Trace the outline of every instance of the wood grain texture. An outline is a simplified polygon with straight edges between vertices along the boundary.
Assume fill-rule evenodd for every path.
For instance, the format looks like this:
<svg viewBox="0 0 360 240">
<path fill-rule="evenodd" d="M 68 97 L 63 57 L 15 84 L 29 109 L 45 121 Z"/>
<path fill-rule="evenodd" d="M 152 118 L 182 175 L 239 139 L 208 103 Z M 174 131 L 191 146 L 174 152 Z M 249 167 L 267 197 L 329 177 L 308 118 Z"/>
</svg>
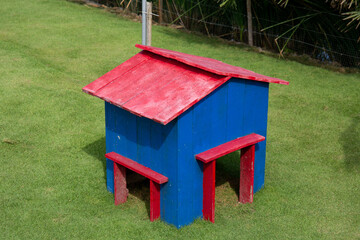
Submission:
<svg viewBox="0 0 360 240">
<path fill-rule="evenodd" d="M 132 58 L 108 73 L 83 88 L 83 91 L 90 94 L 98 97 L 110 103 L 126 110 L 138 116 L 145 117 L 165 125 L 171 121 L 231 78 L 226 76 L 221 76 L 192 67 L 172 59 L 168 59 L 149 52 L 144 51 L 138 54 L 140 56 Z M 120 67 L 123 65 L 128 67 Z"/>
<path fill-rule="evenodd" d="M 251 145 L 242 149 L 241 148 L 240 170 L 240 176 L 239 197 L 239 202 L 244 203 L 252 203 L 253 201 L 253 196 L 254 174 L 254 161 L 255 149 L 255 145 Z"/>
<path fill-rule="evenodd" d="M 213 59 L 196 56 L 148 46 L 135 45 L 144 50 L 88 85 L 81 89 L 87 93 L 96 96 L 112 104 L 122 108 L 138 116 L 145 117 L 165 125 L 177 117 L 227 81 L 233 77 L 263 82 L 272 83 L 289 84 L 285 80 L 268 77 L 239 67 L 229 65 Z"/>
<path fill-rule="evenodd" d="M 248 146 L 253 145 L 261 141 L 265 140 L 265 137 L 262 136 L 254 133 L 247 135 L 228 142 L 220 145 L 218 146 L 196 155 L 195 158 L 205 163 L 207 163 L 214 160 L 227 154 Z"/>
<path fill-rule="evenodd" d="M 215 179 L 216 165 L 216 161 L 214 161 L 204 164 L 203 183 L 203 218 L 210 221 L 214 223 L 215 217 Z"/>
<path fill-rule="evenodd" d="M 167 58 L 174 59 L 178 61 L 194 67 L 220 75 L 252 80 L 273 83 L 288 85 L 289 83 L 286 81 L 279 79 L 255 73 L 255 72 L 239 67 L 230 65 L 214 59 L 197 56 L 178 52 L 144 45 L 136 44 L 135 46 L 139 48 L 162 56 Z"/>
<path fill-rule="evenodd" d="M 112 152 L 105 154 L 105 157 L 137 173 L 159 184 L 162 184 L 168 181 L 167 177 L 154 171 L 149 168 L 142 165 L 128 158 L 122 156 L 114 152 Z"/>
<path fill-rule="evenodd" d="M 125 203 L 127 200 L 128 192 L 126 180 L 126 168 L 115 162 L 114 163 L 114 193 L 115 205 L 122 204 L 120 203 Z"/>
<path fill-rule="evenodd" d="M 150 180 L 150 221 L 153 221 L 159 218 L 160 216 L 160 186 L 159 184 L 155 182 Z"/>
<path fill-rule="evenodd" d="M 258 82 L 252 81 L 246 81 L 244 97 L 246 100 L 242 111 L 244 112 L 243 121 L 244 135 L 252 133 L 256 133 L 265 137 L 265 139 L 267 135 L 267 120 L 268 110 L 269 88 L 269 83 Z M 265 179 L 265 170 L 266 148 L 266 139 L 264 141 L 259 142 L 255 146 L 254 181 L 254 193 L 258 191 L 264 187 Z"/>
</svg>

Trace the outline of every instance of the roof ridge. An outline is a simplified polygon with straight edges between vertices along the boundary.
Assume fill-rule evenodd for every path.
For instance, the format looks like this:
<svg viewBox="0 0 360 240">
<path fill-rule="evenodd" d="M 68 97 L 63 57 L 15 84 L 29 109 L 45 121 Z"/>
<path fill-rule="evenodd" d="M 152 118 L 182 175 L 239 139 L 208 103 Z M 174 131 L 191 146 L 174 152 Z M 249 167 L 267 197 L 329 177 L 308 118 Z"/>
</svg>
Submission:
<svg viewBox="0 0 360 240">
<path fill-rule="evenodd" d="M 209 58 L 187 54 L 170 50 L 149 46 L 135 44 L 135 48 L 136 47 L 163 57 L 172 59 L 190 66 L 195 67 L 199 69 L 219 75 L 252 80 L 257 81 L 282 84 L 287 85 L 290 83 L 281 79 L 270 77 L 260 74 L 254 72 L 240 67 L 231 65 L 211 58 Z"/>
</svg>

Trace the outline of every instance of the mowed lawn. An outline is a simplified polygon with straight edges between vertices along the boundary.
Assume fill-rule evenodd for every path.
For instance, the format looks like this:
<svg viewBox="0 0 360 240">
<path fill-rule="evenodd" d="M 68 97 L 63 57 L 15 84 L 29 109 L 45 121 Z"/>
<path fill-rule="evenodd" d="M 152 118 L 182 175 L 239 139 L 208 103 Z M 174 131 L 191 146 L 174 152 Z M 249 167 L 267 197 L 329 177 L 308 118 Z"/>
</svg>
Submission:
<svg viewBox="0 0 360 240">
<path fill-rule="evenodd" d="M 128 203 L 114 207 L 113 195 L 106 191 L 104 169 L 105 160 L 104 101 L 81 92 L 81 88 L 140 51 L 133 46 L 141 41 L 141 24 L 111 14 L 104 11 L 60 0 L 2 0 L 0 4 L 0 136 L 1 192 L 0 238 L 5 239 L 360 239 L 360 74 L 344 74 L 271 57 L 251 51 L 245 47 L 228 45 L 220 41 L 160 26 L 153 26 L 153 46 L 160 47 L 213 58 L 267 75 L 290 81 L 290 86 L 272 84 L 270 88 L 268 136 L 265 188 L 255 194 L 253 204 L 242 205 L 237 203 L 238 152 L 224 157 L 217 163 L 216 216 L 215 224 L 198 219 L 194 224 L 178 229 L 161 221 L 150 223 L 148 209 L 149 188 L 146 182 L 131 185 Z"/>
</svg>

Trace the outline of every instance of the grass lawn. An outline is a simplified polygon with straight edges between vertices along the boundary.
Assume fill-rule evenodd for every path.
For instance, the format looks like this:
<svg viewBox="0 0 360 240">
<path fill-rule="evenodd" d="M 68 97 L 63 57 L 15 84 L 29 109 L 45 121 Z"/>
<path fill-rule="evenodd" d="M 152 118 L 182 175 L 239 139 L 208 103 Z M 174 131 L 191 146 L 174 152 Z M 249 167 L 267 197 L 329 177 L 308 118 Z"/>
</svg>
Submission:
<svg viewBox="0 0 360 240">
<path fill-rule="evenodd" d="M 218 161 L 217 170 L 216 207 L 216 224 L 200 220 L 179 230 L 161 221 L 150 223 L 148 211 L 148 184 L 138 184 L 131 189 L 128 202 L 120 206 L 114 206 L 113 195 L 106 191 L 104 165 L 105 161 L 104 102 L 81 92 L 81 88 L 129 58 L 140 50 L 133 46 L 141 41 L 141 25 L 103 11 L 60 0 L 2 0 L 0 6 L 0 136 L 1 192 L 0 238 L 6 239 L 229 239 L 360 239 L 360 74 L 343 74 L 286 60 L 281 60 L 250 51 L 245 47 L 227 45 L 220 41 L 189 34 L 176 30 L 158 26 L 153 26 L 153 46 L 160 47 L 213 58 L 261 73 L 291 81 L 289 86 L 271 84 L 270 91 L 267 158 L 265 188 L 255 194 L 253 204 L 243 205 L 236 203 L 237 196 L 233 186 L 238 180 L 238 153 L 231 154 Z"/>
</svg>

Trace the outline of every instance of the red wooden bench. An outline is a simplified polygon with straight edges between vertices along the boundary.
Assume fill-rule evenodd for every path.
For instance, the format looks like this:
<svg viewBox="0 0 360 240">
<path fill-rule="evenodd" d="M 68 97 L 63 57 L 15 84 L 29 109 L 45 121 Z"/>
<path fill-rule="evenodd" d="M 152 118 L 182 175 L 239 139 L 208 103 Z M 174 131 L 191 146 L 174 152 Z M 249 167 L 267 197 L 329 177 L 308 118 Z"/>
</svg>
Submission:
<svg viewBox="0 0 360 240">
<path fill-rule="evenodd" d="M 255 144 L 266 139 L 264 137 L 254 133 L 248 135 L 241 137 L 223 144 L 203 152 L 196 155 L 195 158 L 200 161 L 204 162 L 203 179 L 203 215 L 204 219 L 214 222 L 215 212 L 215 173 L 216 159 L 221 157 L 227 154 L 241 149 L 240 166 L 240 179 L 239 198 L 239 202 L 244 203 L 253 203 L 254 166 Z"/>
<path fill-rule="evenodd" d="M 150 181 L 150 220 L 153 221 L 160 217 L 160 185 L 169 181 L 167 177 L 156 172 L 132 160 L 114 152 L 110 152 L 105 155 L 106 158 L 112 160 L 114 163 L 114 191 L 115 205 L 117 205 L 126 202 L 128 194 L 128 190 L 126 186 L 126 168 L 127 168 L 149 179 Z"/>
</svg>

